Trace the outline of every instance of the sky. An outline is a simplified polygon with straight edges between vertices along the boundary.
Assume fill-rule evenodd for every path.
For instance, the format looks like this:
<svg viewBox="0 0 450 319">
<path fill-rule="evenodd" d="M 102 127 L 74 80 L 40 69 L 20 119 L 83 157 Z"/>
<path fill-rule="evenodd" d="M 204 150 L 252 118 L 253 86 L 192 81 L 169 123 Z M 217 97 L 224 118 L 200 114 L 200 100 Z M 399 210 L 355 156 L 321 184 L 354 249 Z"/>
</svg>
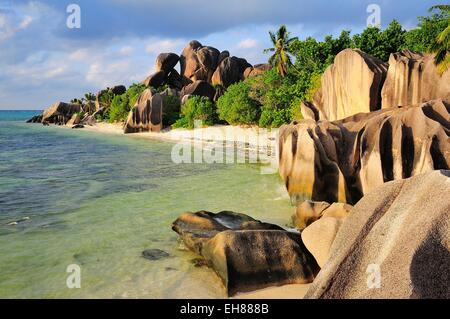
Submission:
<svg viewBox="0 0 450 319">
<path fill-rule="evenodd" d="M 286 24 L 292 36 L 297 36 L 302 39 L 311 36 L 320 39 L 329 34 L 336 36 L 344 29 L 357 33 L 366 28 L 368 15 L 367 8 L 371 3 L 379 6 L 382 28 L 395 18 L 407 29 L 415 28 L 418 16 L 428 15 L 427 9 L 440 1 L 421 0 L 203 0 L 0 0 L 0 110 L 24 109 L 28 110 L 43 109 L 57 101 L 69 101 L 73 98 L 82 96 L 87 92 L 95 93 L 103 88 L 121 84 L 128 85 L 140 81 L 153 72 L 156 56 L 162 52 L 173 52 L 179 54 L 189 41 L 196 39 L 204 45 L 209 45 L 222 50 L 229 50 L 232 55 L 245 58 L 252 64 L 267 62 L 268 56 L 262 53 L 263 49 L 271 46 L 268 30 L 276 30 L 279 25 Z M 73 21 L 67 10 L 71 3 L 80 7 L 80 28 L 69 28 L 66 20 Z"/>
</svg>

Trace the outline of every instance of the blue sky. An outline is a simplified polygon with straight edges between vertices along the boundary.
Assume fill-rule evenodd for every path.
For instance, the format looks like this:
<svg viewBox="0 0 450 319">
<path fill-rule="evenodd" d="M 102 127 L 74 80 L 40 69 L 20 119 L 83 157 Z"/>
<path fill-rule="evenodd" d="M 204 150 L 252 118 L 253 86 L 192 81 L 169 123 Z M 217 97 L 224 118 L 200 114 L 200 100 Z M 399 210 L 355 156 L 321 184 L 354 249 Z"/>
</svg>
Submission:
<svg viewBox="0 0 450 319">
<path fill-rule="evenodd" d="M 286 24 L 293 35 L 302 38 L 309 36 L 320 38 L 328 34 L 337 35 L 343 28 L 358 32 L 365 28 L 368 15 L 366 9 L 369 4 L 378 4 L 381 9 L 381 22 L 384 27 L 395 17 L 406 29 L 416 26 L 418 15 L 426 15 L 428 7 L 440 1 L 422 0 L 337 0 L 333 1 L 317 0 L 219 0 L 32 0 L 0 0 L 0 109 L 43 109 L 58 100 L 67 101 L 74 97 L 81 97 L 86 92 L 96 92 L 104 87 L 119 84 L 129 85 L 140 81 L 152 72 L 157 54 L 161 52 L 174 52 L 179 54 L 190 40 L 197 39 L 205 45 L 210 45 L 222 50 L 229 50 L 232 55 L 243 57 L 253 64 L 264 62 L 268 59 L 261 51 L 270 45 L 267 31 L 276 29 L 279 24 Z M 70 3 L 77 3 L 81 9 L 81 29 L 69 29 L 66 25 L 67 14 L 66 9 Z"/>
</svg>

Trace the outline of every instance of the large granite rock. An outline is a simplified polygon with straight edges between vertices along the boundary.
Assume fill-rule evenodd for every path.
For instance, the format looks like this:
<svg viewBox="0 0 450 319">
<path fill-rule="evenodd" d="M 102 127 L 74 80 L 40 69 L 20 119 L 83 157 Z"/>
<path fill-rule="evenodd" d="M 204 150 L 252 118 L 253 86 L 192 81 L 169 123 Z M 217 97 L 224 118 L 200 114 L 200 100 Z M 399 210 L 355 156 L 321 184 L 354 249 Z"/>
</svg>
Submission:
<svg viewBox="0 0 450 319">
<path fill-rule="evenodd" d="M 51 123 L 53 124 L 64 125 L 71 119 L 74 114 L 82 111 L 82 106 L 79 104 L 61 102 L 57 102 L 48 108 L 43 112 L 41 122 Z"/>
<path fill-rule="evenodd" d="M 157 72 L 162 70 L 166 73 L 164 74 L 169 74 L 174 68 L 179 61 L 179 59 L 180 59 L 178 55 L 174 53 L 160 53 L 157 57 L 156 61 L 156 65 L 155 68 Z"/>
<path fill-rule="evenodd" d="M 416 104 L 439 98 L 444 98 L 450 95 L 450 69 L 440 76 L 434 63 L 434 56 L 407 51 L 390 54 L 388 73 L 381 93 L 382 97 L 382 107 L 386 108 Z"/>
<path fill-rule="evenodd" d="M 216 93 L 216 91 L 212 85 L 205 81 L 199 80 L 184 87 L 181 92 L 181 97 L 183 97 L 187 95 L 194 95 L 208 97 L 212 101 Z"/>
<path fill-rule="evenodd" d="M 243 74 L 243 75 L 245 79 L 256 76 L 261 75 L 265 72 L 271 69 L 273 67 L 269 64 L 257 64 L 253 66 L 251 66 L 246 68 Z"/>
<path fill-rule="evenodd" d="M 319 269 L 315 260 L 303 244 L 299 234 L 281 230 L 255 230 L 233 231 L 229 230 L 219 233 L 206 243 L 202 250 L 202 254 L 208 263 L 216 272 L 222 280 L 230 297 L 239 292 L 246 292 L 272 286 L 277 286 L 289 284 L 304 284 L 312 282 Z"/>
<path fill-rule="evenodd" d="M 330 204 L 326 202 L 315 202 L 308 200 L 300 203 L 297 206 L 295 214 L 292 217 L 293 226 L 301 231 L 310 225 L 324 216 L 338 218 L 343 218 L 347 216 L 352 207 L 351 205 L 344 203 L 334 203 Z"/>
<path fill-rule="evenodd" d="M 304 117 L 331 121 L 341 119 L 362 112 L 370 112 L 381 108 L 381 96 L 380 92 L 386 77 L 388 67 L 386 63 L 357 49 L 345 49 L 335 56 L 334 63 L 326 69 L 321 79 L 321 85 L 311 101 L 301 105 Z M 316 112 L 317 116 L 312 117 L 311 114 L 315 114 Z"/>
<path fill-rule="evenodd" d="M 156 72 L 147 77 L 143 82 L 140 83 L 144 84 L 147 87 L 159 88 L 161 86 L 166 82 L 167 78 L 167 76 L 164 70 L 160 70 Z"/>
<path fill-rule="evenodd" d="M 306 294 L 307 298 L 450 298 L 450 197 L 443 194 L 450 194 L 450 171 L 441 171 L 437 170 L 407 179 L 390 182 L 378 187 L 368 194 L 356 205 L 339 230 L 331 248 L 330 258 L 324 266 Z"/>
<path fill-rule="evenodd" d="M 279 170 L 294 203 L 310 199 L 316 201 L 356 203 L 362 196 L 383 183 L 396 179 L 406 178 L 436 169 L 448 169 L 450 162 L 450 102 L 446 100 L 434 100 L 423 104 L 401 108 L 383 109 L 375 112 L 358 114 L 339 121 L 322 121 L 317 123 L 312 120 L 303 120 L 294 125 L 287 125 L 280 128 L 279 150 L 280 156 Z"/>
<path fill-rule="evenodd" d="M 217 68 L 212 77 L 212 85 L 218 85 L 222 86 L 226 88 L 232 84 L 239 82 L 242 78 L 242 74 L 240 71 L 240 67 L 239 60 L 235 57 L 228 57 L 224 58 Z"/>
<path fill-rule="evenodd" d="M 213 74 L 218 65 L 220 52 L 216 49 L 208 46 L 203 46 L 200 42 L 193 40 L 184 49 L 180 57 L 180 70 L 182 76 L 194 82 L 200 80 L 210 82 Z"/>
<path fill-rule="evenodd" d="M 162 128 L 163 99 L 160 94 L 156 93 L 154 95 L 151 89 L 146 89 L 139 97 L 137 102 L 130 112 L 124 126 L 124 133 L 129 133 L 146 132 L 150 131 L 155 132 L 159 132 Z"/>
<path fill-rule="evenodd" d="M 298 233 L 289 232 L 276 225 L 261 222 L 243 214 L 226 211 L 215 214 L 210 212 L 201 211 L 199 212 L 182 214 L 173 224 L 172 229 L 178 233 L 187 247 L 194 252 L 202 256 L 208 265 L 213 268 L 222 280 L 230 296 L 238 292 L 242 292 L 277 285 L 292 283 L 310 283 L 319 270 L 316 262 L 312 256 L 305 248 Z"/>
<path fill-rule="evenodd" d="M 302 240 L 305 246 L 308 250 L 314 257 L 320 267 L 323 267 L 328 260 L 330 255 L 331 247 L 338 232 L 345 219 L 346 218 L 327 217 L 323 217 L 318 220 L 314 222 L 303 230 L 301 234 Z"/>
</svg>

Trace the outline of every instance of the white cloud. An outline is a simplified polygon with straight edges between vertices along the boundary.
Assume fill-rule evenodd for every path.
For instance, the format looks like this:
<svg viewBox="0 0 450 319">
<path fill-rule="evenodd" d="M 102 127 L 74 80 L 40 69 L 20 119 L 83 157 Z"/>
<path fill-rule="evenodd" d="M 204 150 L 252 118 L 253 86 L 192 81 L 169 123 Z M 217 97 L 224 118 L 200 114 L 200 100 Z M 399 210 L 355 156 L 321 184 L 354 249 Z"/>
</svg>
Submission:
<svg viewBox="0 0 450 319">
<path fill-rule="evenodd" d="M 133 54 L 134 52 L 134 48 L 130 46 L 126 46 L 122 47 L 119 51 L 119 53 L 123 56 L 129 56 Z"/>
<path fill-rule="evenodd" d="M 150 54 L 156 54 L 168 52 L 173 52 L 179 54 L 180 54 L 182 50 L 187 43 L 187 41 L 186 40 L 178 39 L 152 39 L 150 43 L 146 46 L 146 52 Z"/>
<path fill-rule="evenodd" d="M 86 49 L 78 49 L 69 55 L 69 59 L 75 61 L 82 61 L 88 58 L 89 56 L 89 51 Z"/>
<path fill-rule="evenodd" d="M 256 39 L 250 38 L 248 38 L 243 40 L 238 43 L 237 47 L 243 49 L 248 49 L 257 47 L 259 43 L 258 42 Z"/>
<path fill-rule="evenodd" d="M 34 20 L 34 18 L 32 16 L 28 15 L 26 16 L 25 16 L 21 23 L 20 22 L 19 29 L 26 29 Z"/>
</svg>

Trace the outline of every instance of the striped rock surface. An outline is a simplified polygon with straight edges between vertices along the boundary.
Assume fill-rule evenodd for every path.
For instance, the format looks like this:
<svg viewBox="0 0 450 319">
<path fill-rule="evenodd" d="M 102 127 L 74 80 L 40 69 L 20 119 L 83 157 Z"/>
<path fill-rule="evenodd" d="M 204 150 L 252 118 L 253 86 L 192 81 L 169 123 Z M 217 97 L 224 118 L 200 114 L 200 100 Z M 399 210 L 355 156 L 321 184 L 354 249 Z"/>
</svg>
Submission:
<svg viewBox="0 0 450 319">
<path fill-rule="evenodd" d="M 450 100 L 433 100 L 426 103 L 402 108 L 383 109 L 374 112 L 357 114 L 339 121 L 324 121 L 304 120 L 292 125 L 286 125 L 280 128 L 279 151 L 280 160 L 279 172 L 284 181 L 293 202 L 300 202 L 305 200 L 356 203 L 362 196 L 378 186 L 388 181 L 406 178 L 435 169 L 448 169 L 450 165 Z"/>
<path fill-rule="evenodd" d="M 440 76 L 434 63 L 434 56 L 408 51 L 397 52 L 390 55 L 387 77 L 381 93 L 382 97 L 382 107 L 387 108 L 408 105 L 425 102 L 434 99 L 450 95 L 450 69 Z"/>
<path fill-rule="evenodd" d="M 136 104 L 129 113 L 127 120 L 124 126 L 124 133 L 150 132 L 159 132 L 162 128 L 163 99 L 160 94 L 152 93 L 151 89 L 146 89 L 140 96 Z"/>
<path fill-rule="evenodd" d="M 335 56 L 334 63 L 327 68 L 321 78 L 321 86 L 314 96 L 311 102 L 302 103 L 301 108 L 304 117 L 319 120 L 338 120 L 362 112 L 368 112 L 377 110 L 381 108 L 381 90 L 387 74 L 388 65 L 379 59 L 357 49 L 345 49 Z"/>
</svg>

